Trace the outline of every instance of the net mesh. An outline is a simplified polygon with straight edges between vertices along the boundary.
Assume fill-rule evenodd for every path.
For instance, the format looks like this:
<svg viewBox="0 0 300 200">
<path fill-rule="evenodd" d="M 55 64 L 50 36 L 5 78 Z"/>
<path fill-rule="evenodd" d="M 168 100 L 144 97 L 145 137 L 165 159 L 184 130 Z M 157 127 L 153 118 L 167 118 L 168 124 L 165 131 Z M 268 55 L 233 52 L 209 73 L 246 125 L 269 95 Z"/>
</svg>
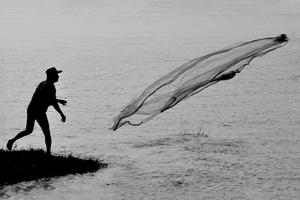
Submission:
<svg viewBox="0 0 300 200">
<path fill-rule="evenodd" d="M 140 125 L 150 120 L 155 116 L 164 111 L 171 108 L 183 100 L 188 98 L 196 94 L 206 88 L 220 81 L 228 80 L 234 77 L 236 73 L 240 73 L 244 67 L 250 63 L 252 59 L 258 56 L 261 56 L 286 44 L 288 40 L 286 36 L 283 34 L 277 37 L 264 38 L 238 44 L 209 54 L 202 57 L 196 58 L 176 68 L 156 81 L 145 89 L 140 96 L 134 99 L 122 110 L 118 116 L 114 118 L 114 125 L 110 128 L 114 131 L 125 124 L 136 126 Z"/>
</svg>

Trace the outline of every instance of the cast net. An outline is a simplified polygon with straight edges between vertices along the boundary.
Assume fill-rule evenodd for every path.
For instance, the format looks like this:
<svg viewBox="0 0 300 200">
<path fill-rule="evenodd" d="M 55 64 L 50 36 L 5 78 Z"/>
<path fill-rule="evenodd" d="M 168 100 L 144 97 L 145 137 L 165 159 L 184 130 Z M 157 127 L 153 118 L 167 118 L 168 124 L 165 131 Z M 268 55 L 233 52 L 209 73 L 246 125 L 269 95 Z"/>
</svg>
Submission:
<svg viewBox="0 0 300 200">
<path fill-rule="evenodd" d="M 122 110 L 118 116 L 114 118 L 114 124 L 111 128 L 113 131 L 126 124 L 138 126 L 150 120 L 155 116 L 162 112 L 171 108 L 180 102 L 196 94 L 206 88 L 220 81 L 228 80 L 234 77 L 238 73 L 256 57 L 261 56 L 267 53 L 285 45 L 289 39 L 283 34 L 277 37 L 264 38 L 238 44 L 209 54 L 202 57 L 196 58 L 178 67 L 162 77 L 146 88 L 141 94 L 141 95 L 134 99 Z"/>
</svg>

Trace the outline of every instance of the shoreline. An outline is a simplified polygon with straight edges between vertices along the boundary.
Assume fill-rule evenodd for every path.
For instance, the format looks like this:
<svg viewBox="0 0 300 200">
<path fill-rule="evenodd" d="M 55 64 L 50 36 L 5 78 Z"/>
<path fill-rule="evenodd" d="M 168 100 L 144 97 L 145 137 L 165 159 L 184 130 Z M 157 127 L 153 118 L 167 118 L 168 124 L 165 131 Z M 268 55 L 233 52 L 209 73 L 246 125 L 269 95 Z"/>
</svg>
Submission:
<svg viewBox="0 0 300 200">
<path fill-rule="evenodd" d="M 0 187 L 14 184 L 25 181 L 30 181 L 37 180 L 43 178 L 59 177 L 71 174 L 82 174 L 90 172 L 95 172 L 101 168 L 105 168 L 109 165 L 95 158 L 84 158 L 76 157 L 71 154 L 66 155 L 58 154 L 48 155 L 41 149 L 34 149 L 11 151 L 0 149 L 0 157 L 1 161 L 0 170 Z"/>
</svg>

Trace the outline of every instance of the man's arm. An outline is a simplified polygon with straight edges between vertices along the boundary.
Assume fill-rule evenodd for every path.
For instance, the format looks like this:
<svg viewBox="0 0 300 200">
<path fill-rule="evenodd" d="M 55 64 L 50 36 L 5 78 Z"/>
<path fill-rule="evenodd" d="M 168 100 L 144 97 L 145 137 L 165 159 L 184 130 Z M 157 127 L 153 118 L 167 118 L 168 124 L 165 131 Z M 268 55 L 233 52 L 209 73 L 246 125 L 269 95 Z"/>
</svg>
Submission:
<svg viewBox="0 0 300 200">
<path fill-rule="evenodd" d="M 65 106 L 67 103 L 67 101 L 60 99 L 56 99 L 58 103 L 59 103 Z"/>
<path fill-rule="evenodd" d="M 56 90 L 54 86 L 53 86 L 51 90 L 51 94 L 52 98 L 51 98 L 52 100 L 52 104 L 54 108 L 61 116 L 61 121 L 64 122 L 66 121 L 66 118 L 64 114 L 61 110 L 58 104 L 58 102 L 66 104 L 66 101 L 58 99 L 56 99 Z"/>
<path fill-rule="evenodd" d="M 64 114 L 61 110 L 57 102 L 56 101 L 53 105 L 54 109 L 61 115 L 61 121 L 64 122 L 66 121 L 66 118 Z"/>
</svg>

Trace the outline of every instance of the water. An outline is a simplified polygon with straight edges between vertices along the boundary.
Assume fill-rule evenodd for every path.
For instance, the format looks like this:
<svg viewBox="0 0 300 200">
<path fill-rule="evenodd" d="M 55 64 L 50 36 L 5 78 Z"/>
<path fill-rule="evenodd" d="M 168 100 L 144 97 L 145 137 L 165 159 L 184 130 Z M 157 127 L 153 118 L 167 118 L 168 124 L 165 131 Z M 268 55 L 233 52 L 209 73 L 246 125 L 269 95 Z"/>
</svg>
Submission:
<svg viewBox="0 0 300 200">
<path fill-rule="evenodd" d="M 109 162 L 109 167 L 92 174 L 76 175 L 22 183 L 0 189 L 0 198 L 11 199 L 298 199 L 300 195 L 300 120 L 299 68 L 300 64 L 300 29 L 297 25 L 300 18 L 300 4 L 297 0 L 263 1 L 250 0 L 241 2 L 236 0 L 228 2 L 191 0 L 185 1 L 170 0 L 152 1 L 148 0 L 136 1 L 78 1 L 57 0 L 51 1 L 2 1 L 0 3 L 0 18 L 1 110 L 0 114 L 1 148 L 5 148 L 6 141 L 25 127 L 26 108 L 37 84 L 45 78 L 44 70 L 53 66 L 63 70 L 56 87 L 58 96 L 67 100 L 69 105 L 62 108 L 67 117 L 67 123 L 61 123 L 58 115 L 51 107 L 48 112 L 53 141 L 53 152 L 58 153 L 72 153 L 79 156 L 92 156 Z M 156 79 L 186 61 L 240 41 L 245 41 L 263 37 L 276 36 L 285 32 L 291 40 L 288 45 L 252 62 L 243 72 L 233 79 L 211 87 L 174 107 L 140 127 L 123 127 L 114 133 L 108 129 L 112 124 L 112 119 L 128 102 Z M 44 147 L 44 139 L 40 127 L 36 126 L 33 134 L 18 141 L 16 149 L 35 147 Z"/>
</svg>

